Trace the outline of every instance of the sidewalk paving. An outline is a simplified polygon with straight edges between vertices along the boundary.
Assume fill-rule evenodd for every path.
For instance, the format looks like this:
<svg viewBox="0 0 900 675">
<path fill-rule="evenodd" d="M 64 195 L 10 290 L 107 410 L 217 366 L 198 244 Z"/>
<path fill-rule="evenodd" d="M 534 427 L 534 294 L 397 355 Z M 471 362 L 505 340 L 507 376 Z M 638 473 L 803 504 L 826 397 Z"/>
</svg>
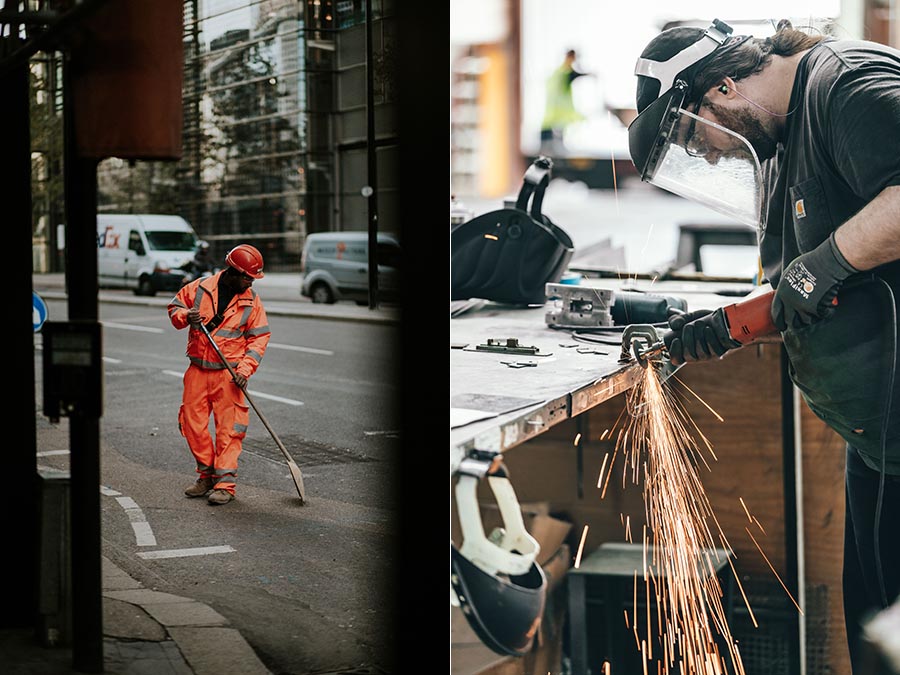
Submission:
<svg viewBox="0 0 900 675">
<path fill-rule="evenodd" d="M 238 675 L 272 675 L 237 630 L 230 627 L 227 620 L 208 606 L 191 599 L 148 590 L 104 556 L 102 564 L 104 674 L 109 675 L 219 675 L 226 672 Z M 16 630 L 0 630 L 0 661 L 4 675 L 64 675 L 80 672 L 74 669 L 71 646 L 44 647 L 31 630 Z M 228 644 L 227 651 L 215 646 Z"/>
</svg>

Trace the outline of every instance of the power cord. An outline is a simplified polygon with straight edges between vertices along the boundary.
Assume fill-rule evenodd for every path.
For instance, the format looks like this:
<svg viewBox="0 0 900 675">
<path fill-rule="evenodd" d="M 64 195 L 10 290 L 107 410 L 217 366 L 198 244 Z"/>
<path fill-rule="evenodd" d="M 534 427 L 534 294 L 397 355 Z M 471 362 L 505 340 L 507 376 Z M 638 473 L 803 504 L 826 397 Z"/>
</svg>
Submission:
<svg viewBox="0 0 900 675">
<path fill-rule="evenodd" d="M 574 341 L 593 344 L 601 344 L 615 346 L 621 346 L 622 339 L 621 336 L 627 326 L 619 325 L 580 327 L 576 330 L 570 326 L 563 327 L 556 325 L 548 325 L 550 329 L 569 332 Z M 652 323 L 653 328 L 663 329 L 668 329 L 668 323 Z M 615 339 L 615 335 L 619 335 L 618 339 Z"/>
<path fill-rule="evenodd" d="M 888 602 L 884 579 L 880 550 L 880 527 L 886 469 L 886 442 L 896 370 L 897 352 L 897 314 L 894 294 L 889 284 L 883 279 L 879 277 L 873 277 L 883 284 L 889 296 L 892 321 L 892 354 L 890 372 L 882 417 L 881 434 L 881 466 L 874 524 L 873 540 L 875 563 L 882 603 L 884 607 L 888 607 Z"/>
</svg>

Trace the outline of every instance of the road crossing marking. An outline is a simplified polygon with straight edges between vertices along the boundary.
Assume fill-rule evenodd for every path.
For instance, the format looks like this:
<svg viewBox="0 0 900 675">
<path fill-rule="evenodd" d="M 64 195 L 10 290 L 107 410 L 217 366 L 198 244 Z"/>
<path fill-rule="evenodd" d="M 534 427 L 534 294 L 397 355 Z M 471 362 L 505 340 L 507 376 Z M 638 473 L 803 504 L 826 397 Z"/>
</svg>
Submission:
<svg viewBox="0 0 900 675">
<path fill-rule="evenodd" d="M 183 557 L 189 557 L 224 553 L 235 552 L 234 548 L 228 545 L 214 546 L 193 548 L 150 551 L 136 553 L 138 556 L 144 559 L 163 559 Z"/>
<path fill-rule="evenodd" d="M 117 496 L 116 500 L 124 510 L 130 521 L 133 530 L 135 534 L 136 542 L 138 546 L 156 546 L 157 542 L 150 526 L 143 512 L 138 505 L 132 498 L 125 496 Z"/>
</svg>

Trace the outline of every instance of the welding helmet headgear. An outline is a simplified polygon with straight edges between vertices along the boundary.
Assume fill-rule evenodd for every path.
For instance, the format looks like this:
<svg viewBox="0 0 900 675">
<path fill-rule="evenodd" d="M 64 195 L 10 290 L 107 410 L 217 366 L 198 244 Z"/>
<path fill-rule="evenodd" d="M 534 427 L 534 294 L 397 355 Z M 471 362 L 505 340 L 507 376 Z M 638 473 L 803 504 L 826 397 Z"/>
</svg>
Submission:
<svg viewBox="0 0 900 675">
<path fill-rule="evenodd" d="M 692 87 L 698 75 L 717 53 L 735 48 L 751 36 L 731 36 L 732 28 L 721 21 L 715 20 L 707 30 L 680 27 L 663 31 L 643 52 L 657 56 L 660 60 L 642 55 L 637 61 L 634 73 L 638 76 L 637 97 L 638 115 L 628 127 L 629 148 L 633 162 L 643 180 L 750 225 L 760 226 L 762 188 L 761 169 L 756 153 L 747 139 L 735 132 L 700 116 L 699 111 L 705 91 L 693 91 Z"/>
<path fill-rule="evenodd" d="M 468 469 L 463 461 L 455 491 L 463 539 L 462 546 L 458 549 L 451 541 L 451 603 L 460 607 L 469 624 L 485 645 L 501 655 L 523 656 L 531 647 L 543 614 L 546 592 L 546 577 L 534 558 L 540 551 L 539 543 L 525 530 L 521 509 L 511 484 L 503 468 L 486 477 L 497 501 L 504 527 L 495 529 L 489 538 L 485 535 L 476 492 L 479 479 L 487 472 Z"/>
</svg>

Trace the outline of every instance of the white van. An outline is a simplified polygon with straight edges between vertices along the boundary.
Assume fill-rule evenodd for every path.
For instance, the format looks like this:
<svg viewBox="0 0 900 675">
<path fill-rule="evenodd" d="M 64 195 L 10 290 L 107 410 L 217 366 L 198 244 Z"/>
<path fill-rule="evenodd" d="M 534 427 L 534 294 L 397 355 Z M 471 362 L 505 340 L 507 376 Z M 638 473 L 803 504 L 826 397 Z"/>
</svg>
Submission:
<svg viewBox="0 0 900 675">
<path fill-rule="evenodd" d="M 189 223 L 180 216 L 149 214 L 97 214 L 98 278 L 100 288 L 131 288 L 136 295 L 154 296 L 157 291 L 178 291 L 186 278 L 187 272 L 179 268 L 193 258 L 198 242 L 198 237 Z"/>
<path fill-rule="evenodd" d="M 302 285 L 300 294 L 316 303 L 333 303 L 342 299 L 353 300 L 362 305 L 368 303 L 368 231 L 343 231 L 314 233 L 307 236 L 301 258 Z M 380 231 L 377 235 L 378 299 L 393 301 L 399 299 L 400 244 L 397 237 Z"/>
</svg>

